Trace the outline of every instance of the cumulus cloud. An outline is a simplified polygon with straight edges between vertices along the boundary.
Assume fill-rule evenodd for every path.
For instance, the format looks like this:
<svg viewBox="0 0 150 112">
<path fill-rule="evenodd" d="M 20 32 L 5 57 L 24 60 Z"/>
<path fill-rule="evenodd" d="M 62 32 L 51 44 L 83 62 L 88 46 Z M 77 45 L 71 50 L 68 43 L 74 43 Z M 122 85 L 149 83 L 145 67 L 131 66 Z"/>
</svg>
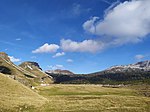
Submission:
<svg viewBox="0 0 150 112">
<path fill-rule="evenodd" d="M 96 31 L 95 22 L 96 21 L 100 18 L 98 17 L 92 17 L 91 19 L 86 21 L 83 25 L 83 28 L 84 30 L 93 34 L 95 34 Z"/>
<path fill-rule="evenodd" d="M 144 58 L 145 58 L 145 56 L 140 54 L 136 55 L 135 58 L 136 60 L 140 60 Z"/>
<path fill-rule="evenodd" d="M 62 39 L 61 42 L 61 47 L 64 51 L 73 52 L 89 52 L 94 53 L 94 52 L 102 50 L 104 46 L 102 42 L 101 41 L 89 40 L 85 40 L 81 42 L 71 41 L 73 40 L 67 39 L 68 40 Z"/>
<path fill-rule="evenodd" d="M 100 20 L 100 17 L 93 17 L 83 23 L 83 29 L 87 32 L 93 35 L 98 39 L 94 39 L 84 40 L 79 42 L 68 39 L 62 39 L 60 42 L 60 46 L 59 46 L 55 44 L 47 44 L 47 43 L 37 49 L 33 51 L 33 53 L 54 52 L 56 52 L 60 47 L 63 51 L 70 52 L 88 52 L 93 53 L 104 50 L 105 49 L 113 46 L 117 46 L 129 43 L 136 43 L 141 41 L 150 34 L 150 10 L 149 3 L 150 5 L 150 0 L 133 0 L 122 2 L 122 3 L 117 0 L 117 2 L 112 3 L 111 6 L 106 9 L 104 13 L 104 18 Z M 74 11 L 76 14 L 80 14 L 81 9 L 81 5 L 77 4 L 76 3 L 74 7 Z M 106 2 L 108 1 L 106 0 L 101 0 Z M 61 55 L 61 53 L 60 53 L 56 55 Z"/>
<path fill-rule="evenodd" d="M 95 35 L 102 36 L 106 36 L 110 38 L 111 37 L 110 41 L 115 45 L 115 44 L 117 45 L 129 43 L 135 43 L 140 41 L 149 34 L 150 34 L 150 10 L 149 3 L 150 5 L 150 0 L 132 0 L 130 1 L 126 1 L 117 5 L 117 6 L 107 12 L 105 15 L 103 20 L 101 20 L 97 17 L 94 17 L 84 23 L 83 26 L 84 30 Z"/>
<path fill-rule="evenodd" d="M 62 56 L 66 55 L 65 54 L 65 52 L 60 52 L 56 53 L 53 57 L 54 58 Z"/>
<path fill-rule="evenodd" d="M 72 63 L 74 61 L 72 59 L 68 59 L 66 60 L 68 63 Z"/>
<path fill-rule="evenodd" d="M 20 62 L 22 60 L 18 58 L 16 58 L 13 56 L 8 56 L 12 62 Z"/>
<path fill-rule="evenodd" d="M 109 3 L 110 5 L 104 12 L 106 16 L 110 10 L 111 10 L 120 3 L 120 0 L 118 0 L 112 3 Z"/>
<path fill-rule="evenodd" d="M 59 48 L 59 46 L 55 44 L 51 44 L 45 43 L 45 44 L 35 50 L 32 51 L 32 53 L 49 53 L 56 52 Z"/>
<path fill-rule="evenodd" d="M 47 67 L 51 69 L 53 70 L 60 69 L 64 69 L 64 66 L 62 65 L 56 64 L 58 65 L 51 65 Z"/>
</svg>

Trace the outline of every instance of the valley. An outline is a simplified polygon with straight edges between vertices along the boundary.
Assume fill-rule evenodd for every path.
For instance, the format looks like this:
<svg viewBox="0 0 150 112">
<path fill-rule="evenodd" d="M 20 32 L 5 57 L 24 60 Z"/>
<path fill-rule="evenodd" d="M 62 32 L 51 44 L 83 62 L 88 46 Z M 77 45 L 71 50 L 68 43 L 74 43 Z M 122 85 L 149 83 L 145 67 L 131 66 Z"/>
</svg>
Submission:
<svg viewBox="0 0 150 112">
<path fill-rule="evenodd" d="M 0 112 L 150 112 L 150 0 L 0 0 Z"/>
<path fill-rule="evenodd" d="M 1 85 L 0 92 L 0 111 L 3 112 L 69 112 L 67 111 L 74 112 L 150 112 L 150 93 L 149 76 L 150 78 L 149 69 L 149 61 L 141 62 L 135 67 L 129 67 L 125 66 L 117 67 L 111 67 L 111 68 L 100 72 L 89 74 L 75 74 L 72 72 L 67 70 L 43 71 L 42 70 L 38 63 L 29 61 L 21 63 L 19 66 L 16 65 L 11 61 L 6 53 L 1 53 L 0 60 L 0 87 Z"/>
<path fill-rule="evenodd" d="M 15 103 L 13 102 L 9 103 L 10 99 L 5 99 L 5 104 L 7 100 L 7 106 L 3 105 L 1 100 L 0 106 L 5 107 L 5 110 L 2 110 L 2 107 L 1 110 L 2 112 L 5 111 L 6 110 L 12 112 L 10 111 L 23 112 L 69 112 L 67 111 L 76 112 L 149 112 L 150 108 L 150 98 L 148 97 L 143 96 L 142 94 L 137 94 L 140 93 L 136 90 L 129 87 L 119 88 L 113 88 L 103 87 L 100 85 L 77 85 L 51 84 L 53 85 L 43 87 L 41 86 L 37 86 L 34 91 L 36 95 L 37 93 L 41 96 L 39 98 L 32 94 L 34 97 L 30 98 L 31 97 L 27 95 L 29 94 L 25 94 L 25 98 L 23 101 L 23 96 L 21 97 L 17 96 L 11 99 L 12 102 L 14 98 L 15 99 Z M 13 109 L 8 106 L 12 105 L 13 103 Z M 1 97 L 5 97 L 2 95 L 1 91 L 0 93 Z M 28 99 L 29 97 L 30 99 L 29 101 Z M 41 98 L 41 100 L 38 99 Z"/>
</svg>

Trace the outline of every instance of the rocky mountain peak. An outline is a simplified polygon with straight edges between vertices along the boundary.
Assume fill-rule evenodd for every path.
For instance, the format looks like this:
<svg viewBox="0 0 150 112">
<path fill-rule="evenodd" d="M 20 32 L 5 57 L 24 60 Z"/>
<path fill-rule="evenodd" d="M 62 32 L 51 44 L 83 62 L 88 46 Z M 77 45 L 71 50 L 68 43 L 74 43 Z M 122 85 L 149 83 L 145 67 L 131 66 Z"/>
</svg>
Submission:
<svg viewBox="0 0 150 112">
<path fill-rule="evenodd" d="M 150 60 L 148 60 L 146 61 L 137 62 L 136 64 L 133 64 L 140 67 L 150 67 Z"/>
<path fill-rule="evenodd" d="M 144 61 L 138 62 L 134 64 L 125 65 L 121 65 L 113 66 L 107 69 L 106 70 L 106 71 L 111 72 L 118 72 L 131 71 L 150 71 L 150 60 L 146 60 L 148 61 Z"/>
<path fill-rule="evenodd" d="M 23 63 L 18 66 L 20 66 L 24 68 L 28 68 L 32 70 L 33 69 L 38 69 L 42 70 L 37 62 L 26 61 L 28 62 L 23 62 Z"/>
</svg>

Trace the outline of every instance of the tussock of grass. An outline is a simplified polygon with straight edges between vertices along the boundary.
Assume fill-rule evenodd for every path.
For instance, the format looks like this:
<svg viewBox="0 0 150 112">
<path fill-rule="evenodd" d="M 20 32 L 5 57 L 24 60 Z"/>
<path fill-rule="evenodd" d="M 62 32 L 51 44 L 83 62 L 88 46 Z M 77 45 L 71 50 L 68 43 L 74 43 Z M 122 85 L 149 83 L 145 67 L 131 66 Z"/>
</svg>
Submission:
<svg viewBox="0 0 150 112">
<path fill-rule="evenodd" d="M 34 108 L 38 107 L 42 105 L 46 102 L 46 99 L 43 97 L 34 92 L 25 86 L 18 82 L 10 78 L 5 75 L 0 73 L 0 112 L 1 110 L 10 111 L 16 111 L 18 109 L 22 109 L 23 105 L 24 106 L 27 108 L 31 107 Z"/>
</svg>

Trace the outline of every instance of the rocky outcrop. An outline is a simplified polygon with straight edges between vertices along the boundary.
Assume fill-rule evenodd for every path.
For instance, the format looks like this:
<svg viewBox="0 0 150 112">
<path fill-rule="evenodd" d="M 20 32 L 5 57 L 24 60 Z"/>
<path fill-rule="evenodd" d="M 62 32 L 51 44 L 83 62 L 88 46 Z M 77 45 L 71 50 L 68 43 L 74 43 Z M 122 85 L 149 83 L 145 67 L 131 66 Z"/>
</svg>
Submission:
<svg viewBox="0 0 150 112">
<path fill-rule="evenodd" d="M 32 69 L 30 70 L 37 69 L 42 70 L 37 62 L 26 61 L 28 62 L 23 62 L 23 63 L 18 66 L 20 66 L 26 69 L 27 68 Z"/>
<path fill-rule="evenodd" d="M 36 62 L 26 61 L 28 62 L 24 62 L 19 65 L 20 67 L 34 74 L 36 76 L 35 80 L 36 78 L 36 82 L 37 80 L 40 85 L 43 84 L 49 84 L 53 83 L 53 78 L 49 75 L 48 75 L 44 72 L 42 70 L 38 63 Z"/>
</svg>

